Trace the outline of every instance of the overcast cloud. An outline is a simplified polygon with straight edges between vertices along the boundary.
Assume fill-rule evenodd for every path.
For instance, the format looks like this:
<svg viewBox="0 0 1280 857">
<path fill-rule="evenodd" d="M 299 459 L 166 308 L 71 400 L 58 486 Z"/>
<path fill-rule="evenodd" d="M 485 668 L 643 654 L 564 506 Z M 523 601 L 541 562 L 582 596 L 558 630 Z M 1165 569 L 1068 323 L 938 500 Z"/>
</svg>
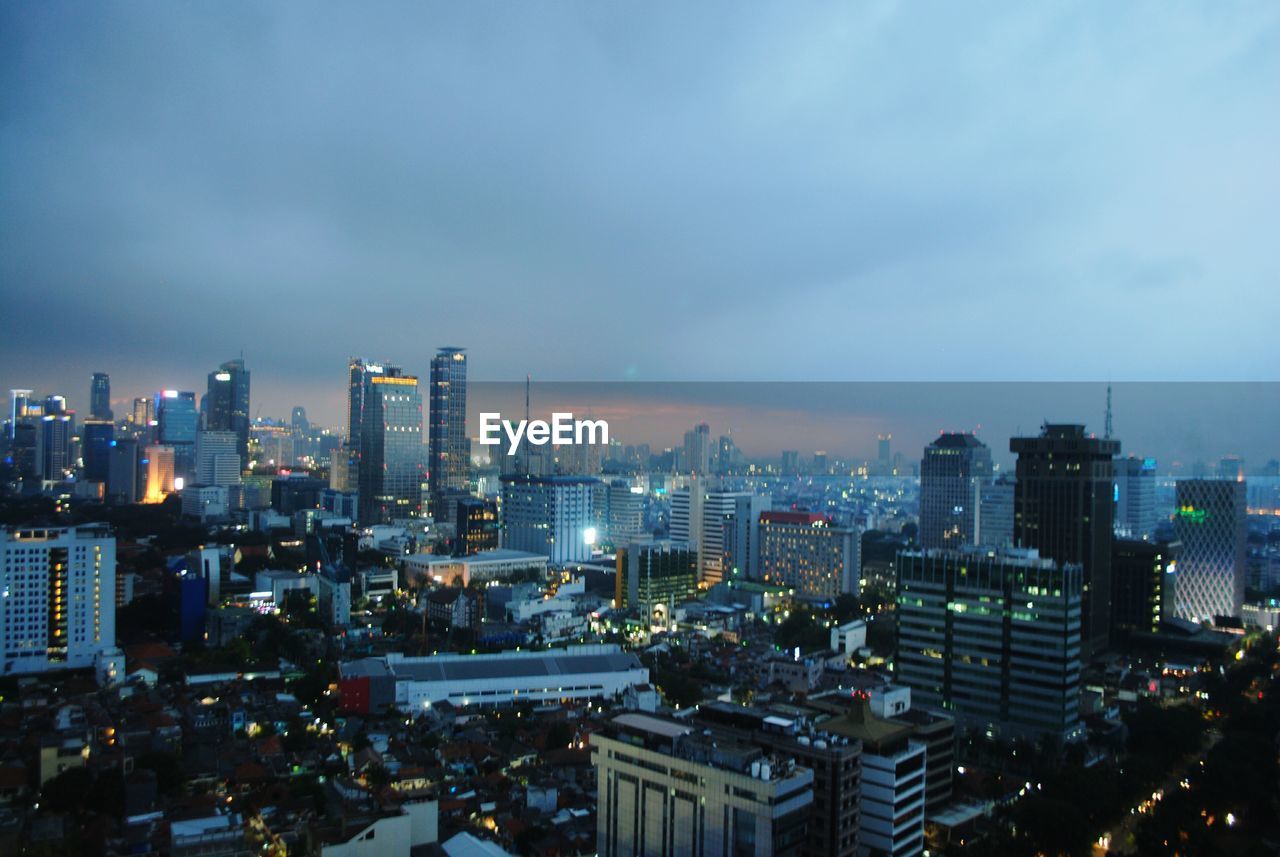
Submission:
<svg viewBox="0 0 1280 857">
<path fill-rule="evenodd" d="M 24 3 L 0 2 L 0 384 L 66 392 L 83 409 L 90 371 L 110 371 L 118 400 L 166 386 L 202 390 L 205 372 L 242 350 L 254 375 L 255 410 L 280 414 L 296 402 L 337 423 L 348 354 L 387 359 L 423 373 L 436 346 L 468 346 L 474 377 L 615 380 L 1063 379 L 1278 380 L 1280 180 L 1280 4 L 1260 3 L 611 4 Z"/>
</svg>

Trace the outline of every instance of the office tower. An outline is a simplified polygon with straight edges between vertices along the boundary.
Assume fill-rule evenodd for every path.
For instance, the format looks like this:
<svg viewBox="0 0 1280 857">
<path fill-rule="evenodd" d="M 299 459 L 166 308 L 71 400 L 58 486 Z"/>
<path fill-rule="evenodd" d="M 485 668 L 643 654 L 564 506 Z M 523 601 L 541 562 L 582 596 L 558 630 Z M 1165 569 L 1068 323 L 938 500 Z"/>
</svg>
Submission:
<svg viewBox="0 0 1280 857">
<path fill-rule="evenodd" d="M 110 384 L 109 375 L 104 372 L 94 372 L 91 379 L 90 396 L 90 408 L 89 419 L 107 421 L 113 421 L 113 414 L 110 403 Z"/>
<path fill-rule="evenodd" d="M 991 477 L 991 451 L 971 433 L 944 433 L 925 448 L 920 471 L 920 499 L 919 544 L 923 549 L 950 548 L 980 543 L 981 492 Z"/>
<path fill-rule="evenodd" d="M 732 577 L 757 579 L 760 573 L 759 558 L 759 515 L 771 510 L 772 504 L 770 495 L 757 495 L 751 492 L 708 492 L 704 510 L 704 531 L 709 552 L 704 569 L 704 579 L 713 584 Z M 719 541 L 718 550 L 715 544 L 717 537 Z"/>
<path fill-rule="evenodd" d="M 1073 740 L 1083 733 L 1079 720 L 1083 571 L 1078 565 L 1062 566 L 1030 549 L 999 552 L 971 548 L 958 551 L 909 551 L 898 554 L 897 681 L 909 687 L 918 703 L 951 711 L 962 725 L 1000 738 L 1038 740 L 1046 736 L 1057 742 Z"/>
<path fill-rule="evenodd" d="M 700 476 L 708 475 L 710 468 L 710 434 L 709 425 L 703 422 L 685 433 L 682 460 L 682 471 Z"/>
<path fill-rule="evenodd" d="M 653 626 L 667 627 L 671 619 L 670 608 L 695 598 L 698 592 L 697 553 L 688 544 L 666 540 L 636 540 L 616 552 L 615 605 L 618 609 L 635 611 Z"/>
<path fill-rule="evenodd" d="M 73 465 L 72 448 L 72 439 L 74 435 L 74 412 L 65 409 L 51 410 L 50 405 L 55 396 L 46 401 L 45 413 L 41 419 L 40 448 L 40 476 L 47 481 L 56 481 L 65 478 L 69 473 Z"/>
<path fill-rule="evenodd" d="M 1150 458 L 1140 459 L 1132 456 L 1116 459 L 1114 475 L 1115 533 L 1128 538 L 1141 539 L 1149 538 L 1153 534 L 1158 522 L 1158 515 L 1156 507 L 1155 476 L 1156 461 Z"/>
<path fill-rule="evenodd" d="M 11 439 L 15 436 L 15 430 L 21 419 L 26 416 L 33 391 L 28 389 L 10 389 L 9 435 Z"/>
<path fill-rule="evenodd" d="M 421 493 L 424 480 L 422 432 L 422 400 L 417 377 L 401 374 L 399 367 L 387 366 L 364 372 L 361 396 L 357 487 L 361 524 L 372 525 L 421 515 Z"/>
<path fill-rule="evenodd" d="M 812 472 L 815 475 L 829 475 L 830 469 L 827 452 L 819 450 L 815 452 L 813 457 Z"/>
<path fill-rule="evenodd" d="M 799 471 L 799 453 L 795 450 L 783 450 L 781 457 L 780 469 L 783 475 L 796 475 Z"/>
<path fill-rule="evenodd" d="M 648 714 L 630 713 L 617 716 L 591 737 L 598 782 L 597 849 L 602 857 L 630 855 L 798 855 L 806 837 L 806 823 L 813 801 L 813 771 L 795 765 L 794 760 L 724 734 Z"/>
<path fill-rule="evenodd" d="M 212 486 L 226 486 L 239 484 L 241 480 L 241 460 L 239 452 L 239 436 L 233 431 L 204 430 L 197 433 L 195 448 L 194 482 L 199 485 Z"/>
<path fill-rule="evenodd" d="M 130 418 L 130 422 L 136 429 L 143 430 L 149 429 L 155 421 L 155 400 L 147 397 L 134 398 Z"/>
<path fill-rule="evenodd" d="M 878 439 L 877 460 L 879 472 L 883 475 L 887 475 L 892 473 L 893 465 L 893 459 L 891 450 L 892 438 L 892 434 L 879 434 Z"/>
<path fill-rule="evenodd" d="M 1086 658 L 1105 649 L 1109 641 L 1110 566 L 1114 508 L 1113 459 L 1120 451 L 1120 441 L 1086 435 L 1084 425 L 1045 424 L 1039 437 L 1011 438 L 1010 450 L 1017 454 L 1015 497 L 1015 543 L 1063 564 L 1077 564 L 1083 567 L 1082 631 L 1082 655 Z"/>
<path fill-rule="evenodd" d="M 609 540 L 614 546 L 622 545 L 627 543 L 644 533 L 645 496 L 642 489 L 622 479 L 614 479 L 609 484 L 607 497 L 608 519 L 607 523 Z"/>
<path fill-rule="evenodd" d="M 860 582 L 860 533 L 854 528 L 834 526 L 827 516 L 808 512 L 768 511 L 759 515 L 760 567 L 764 581 L 793 587 L 798 598 L 809 600 L 833 600 L 846 593 L 858 595 Z"/>
<path fill-rule="evenodd" d="M 195 393 L 166 390 L 157 395 L 156 415 L 158 443 L 173 450 L 174 477 L 190 482 L 194 476 L 194 451 L 199 422 Z"/>
<path fill-rule="evenodd" d="M 160 503 L 176 489 L 177 479 L 175 472 L 175 453 L 173 447 L 162 445 L 146 446 L 143 463 L 146 467 L 145 503 Z"/>
<path fill-rule="evenodd" d="M 1135 539 L 1116 538 L 1113 543 L 1112 556 L 1112 590 L 1111 603 L 1113 634 L 1113 643 L 1122 643 L 1130 633 L 1156 633 L 1162 621 L 1174 615 L 1173 608 L 1175 602 L 1177 558 L 1182 546 L 1179 542 L 1160 543 Z"/>
<path fill-rule="evenodd" d="M 22 674 L 92 666 L 96 655 L 115 646 L 116 542 L 105 525 L 99 524 L 65 528 L 0 528 L 0 586 L 6 594 L 0 607 L 0 641 L 4 641 L 2 674 Z"/>
<path fill-rule="evenodd" d="M 693 721 L 788 759 L 814 773 L 814 799 L 808 815 L 806 840 L 800 851 L 801 857 L 855 857 L 859 852 L 859 832 L 861 793 L 861 743 L 826 731 L 807 716 L 796 716 L 794 707 L 784 716 L 770 709 L 716 701 L 699 705 Z"/>
<path fill-rule="evenodd" d="M 703 537 L 702 529 L 704 520 L 703 509 L 705 493 L 699 480 L 691 480 L 691 486 L 671 492 L 671 510 L 668 530 L 671 540 L 685 542 L 698 549 Z"/>
<path fill-rule="evenodd" d="M 720 436 L 718 443 L 715 466 L 715 471 L 720 474 L 728 474 L 734 471 L 739 462 L 740 454 L 731 436 Z"/>
<path fill-rule="evenodd" d="M 502 477 L 501 538 L 503 548 L 545 555 L 554 564 L 583 562 L 589 559 L 598 536 L 593 524 L 592 491 L 598 480 L 590 478 L 566 476 L 530 476 L 512 475 Z"/>
<path fill-rule="evenodd" d="M 767 497 L 755 498 L 751 492 L 732 492 L 716 490 L 704 491 L 701 504 L 702 512 L 702 524 L 699 530 L 700 536 L 696 545 L 699 555 L 700 578 L 712 586 L 724 579 L 726 570 L 726 550 L 732 546 L 725 543 L 725 523 L 727 518 L 740 512 L 749 519 L 770 508 L 771 504 Z M 749 542 L 750 530 L 742 535 Z M 747 504 L 740 508 L 740 500 Z"/>
<path fill-rule="evenodd" d="M 429 450 L 428 473 L 431 495 L 431 515 L 438 518 L 442 510 L 436 507 L 448 491 L 467 491 L 470 474 L 470 443 L 466 430 L 467 359 L 464 348 L 441 348 L 431 361 L 430 373 Z"/>
<path fill-rule="evenodd" d="M 241 459 L 241 469 L 247 468 L 249 462 L 248 447 L 251 417 L 250 404 L 250 372 L 246 369 L 243 359 L 234 359 L 223 363 L 216 371 L 209 373 L 207 392 L 205 400 L 206 410 L 204 429 L 212 431 L 233 431 L 238 439 L 237 452 Z"/>
<path fill-rule="evenodd" d="M 1177 562 L 1176 597 L 1176 616 L 1196 622 L 1212 621 L 1219 616 L 1240 618 L 1243 601 L 1246 570 L 1247 533 L 1246 486 L 1242 480 L 1191 479 L 1177 481 L 1174 535 L 1183 547 Z"/>
<path fill-rule="evenodd" d="M 912 725 L 874 716 L 865 693 L 860 693 L 848 715 L 821 722 L 819 728 L 848 740 L 861 742 L 862 781 L 859 822 L 859 843 L 862 853 L 895 857 L 921 854 L 924 849 L 924 830 L 928 755 L 926 744 L 916 739 Z"/>
<path fill-rule="evenodd" d="M 457 547 L 455 554 L 469 556 L 480 552 L 498 549 L 500 544 L 500 523 L 497 503 L 493 500 L 468 496 L 456 500 L 456 519 Z"/>
<path fill-rule="evenodd" d="M 120 438 L 112 441 L 109 450 L 108 474 L 106 494 L 109 502 L 127 504 L 137 503 L 142 495 L 138 452 L 139 446 L 137 440 L 132 438 Z"/>
<path fill-rule="evenodd" d="M 291 414 L 291 427 L 295 435 L 306 436 L 310 430 L 310 426 L 305 407 L 299 406 L 293 406 Z"/>
<path fill-rule="evenodd" d="M 1003 475 L 986 484 L 981 488 L 979 542 L 982 546 L 999 548 L 1013 546 L 1014 540 L 1015 481 L 1010 477 Z"/>
<path fill-rule="evenodd" d="M 108 481 L 110 463 L 109 458 L 111 448 L 114 442 L 114 423 L 108 420 L 91 419 L 85 422 L 82 433 L 84 474 L 85 481 L 105 483 Z"/>
<path fill-rule="evenodd" d="M 357 358 L 351 358 L 349 362 L 348 408 L 347 433 L 344 444 L 346 462 L 340 473 L 345 472 L 345 483 L 344 490 L 357 491 L 364 434 L 366 399 L 371 386 L 371 378 L 384 375 L 389 367 L 391 376 L 399 375 L 399 367 L 391 367 Z"/>
</svg>

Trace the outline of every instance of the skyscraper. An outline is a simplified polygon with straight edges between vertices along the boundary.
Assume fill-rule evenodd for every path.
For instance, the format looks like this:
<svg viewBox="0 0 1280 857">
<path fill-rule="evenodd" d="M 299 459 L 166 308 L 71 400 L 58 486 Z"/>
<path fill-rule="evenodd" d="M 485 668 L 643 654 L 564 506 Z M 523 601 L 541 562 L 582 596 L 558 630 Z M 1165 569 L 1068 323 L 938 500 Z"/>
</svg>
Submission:
<svg viewBox="0 0 1280 857">
<path fill-rule="evenodd" d="M 403 375 L 398 367 L 386 366 L 362 373 L 360 398 L 359 449 L 357 487 L 360 522 L 367 525 L 420 516 L 423 477 L 422 400 L 416 376 Z"/>
<path fill-rule="evenodd" d="M 90 398 L 90 409 L 89 418 L 95 420 L 111 421 L 114 417 L 110 404 L 110 384 L 109 375 L 104 372 L 94 372 L 91 379 Z"/>
<path fill-rule="evenodd" d="M 511 475 L 502 477 L 501 540 L 503 548 L 546 555 L 553 564 L 574 563 L 589 560 L 597 535 L 593 526 L 592 494 L 597 479 L 568 476 L 533 476 Z"/>
<path fill-rule="evenodd" d="M 115 540 L 104 523 L 66 528 L 0 528 L 0 586 L 6 595 L 0 613 L 0 673 L 19 674 L 93 666 L 96 654 L 115 646 Z"/>
<path fill-rule="evenodd" d="M 238 440 L 237 451 L 241 460 L 241 470 L 248 466 L 248 448 L 250 421 L 250 374 L 242 359 L 234 359 L 221 364 L 218 370 L 209 374 L 205 404 L 207 413 L 204 428 L 211 431 L 230 431 L 236 433 Z"/>
<path fill-rule="evenodd" d="M 923 549 L 950 548 L 980 543 L 982 490 L 991 478 L 991 451 L 971 433 L 943 433 L 925 448 L 920 471 L 920 504 L 919 543 Z"/>
<path fill-rule="evenodd" d="M 1176 488 L 1175 536 L 1183 547 L 1177 562 L 1176 589 L 1176 616 L 1196 622 L 1211 621 L 1217 616 L 1240 617 L 1243 602 L 1246 570 L 1247 531 L 1246 486 L 1243 480 L 1192 479 L 1177 481 Z"/>
<path fill-rule="evenodd" d="M 685 433 L 682 459 L 684 471 L 700 476 L 708 474 L 710 467 L 710 456 L 711 446 L 709 425 L 703 422 Z"/>
<path fill-rule="evenodd" d="M 156 396 L 157 435 L 159 444 L 170 447 L 173 453 L 173 476 L 189 481 L 194 475 L 194 448 L 199 422 L 195 393 L 166 390 Z"/>
<path fill-rule="evenodd" d="M 1011 547 L 1014 543 L 1015 481 L 1006 475 L 1002 475 L 983 487 L 980 505 L 980 531 L 979 544 L 989 547 Z"/>
<path fill-rule="evenodd" d="M 1117 538 L 1113 543 L 1111 608 L 1112 612 L 1113 640 L 1119 644 L 1131 633 L 1156 633 L 1162 621 L 1172 616 L 1176 590 L 1177 557 L 1181 550 L 1181 543 L 1160 543 L 1138 539 Z"/>
<path fill-rule="evenodd" d="M 460 348 L 441 348 L 431 362 L 430 378 L 429 443 L 428 473 L 430 488 L 430 513 L 438 518 L 443 512 L 444 497 L 450 492 L 465 491 L 469 482 L 470 443 L 466 430 L 466 405 L 467 361 L 465 350 Z"/>
<path fill-rule="evenodd" d="M 224 486 L 238 484 L 241 480 L 241 460 L 239 456 L 239 438 L 235 432 L 224 430 L 206 430 L 198 432 L 195 449 L 194 479 L 196 484 L 208 486 Z"/>
<path fill-rule="evenodd" d="M 1146 539 L 1152 535 L 1158 521 L 1155 488 L 1155 459 L 1141 459 L 1131 456 L 1116 459 L 1114 476 L 1115 488 L 1113 497 L 1116 505 L 1114 526 L 1117 534 L 1136 539 Z"/>
<path fill-rule="evenodd" d="M 1083 733 L 1079 721 L 1082 570 L 1077 565 L 1062 566 L 1029 550 L 1000 552 L 969 548 L 961 551 L 910 551 L 898 556 L 897 680 L 910 687 L 916 701 L 953 712 L 962 725 L 1008 738 L 1071 740 Z"/>
<path fill-rule="evenodd" d="M 1037 549 L 1041 555 L 1063 564 L 1079 564 L 1083 570 L 1082 624 L 1082 653 L 1085 658 L 1108 647 L 1110 631 L 1111 556 L 1114 508 L 1113 460 L 1121 448 L 1118 440 L 1086 435 L 1083 424 L 1045 424 L 1039 437 L 1012 438 L 1009 447 L 1017 455 L 1015 497 L 1015 541 L 1020 547 Z"/>
<path fill-rule="evenodd" d="M 46 401 L 44 414 L 41 420 L 40 451 L 40 472 L 43 480 L 62 480 L 72 468 L 72 438 L 75 432 L 74 421 L 74 411 L 70 411 L 65 408 L 65 400 L 60 397 L 49 397 Z"/>
<path fill-rule="evenodd" d="M 110 465 L 110 451 L 114 441 L 114 423 L 108 420 L 90 419 L 84 423 L 82 434 L 84 477 L 87 481 L 104 483 L 108 481 Z"/>
</svg>

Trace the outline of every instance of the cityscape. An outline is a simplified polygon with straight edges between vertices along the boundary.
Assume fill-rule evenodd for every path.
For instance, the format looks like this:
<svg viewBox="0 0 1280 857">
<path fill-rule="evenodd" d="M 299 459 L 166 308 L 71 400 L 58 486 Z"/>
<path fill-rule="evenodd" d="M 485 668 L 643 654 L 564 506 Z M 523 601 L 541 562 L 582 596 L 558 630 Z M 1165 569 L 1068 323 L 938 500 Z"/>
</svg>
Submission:
<svg viewBox="0 0 1280 857">
<path fill-rule="evenodd" d="M 579 4 L 368 6 L 0 3 L 0 196 L 0 854 L 27 857 L 569 857 L 951 857 L 1280 855 L 1280 396 L 1276 272 L 1280 10 L 1270 7 L 807 7 Z"/>
</svg>

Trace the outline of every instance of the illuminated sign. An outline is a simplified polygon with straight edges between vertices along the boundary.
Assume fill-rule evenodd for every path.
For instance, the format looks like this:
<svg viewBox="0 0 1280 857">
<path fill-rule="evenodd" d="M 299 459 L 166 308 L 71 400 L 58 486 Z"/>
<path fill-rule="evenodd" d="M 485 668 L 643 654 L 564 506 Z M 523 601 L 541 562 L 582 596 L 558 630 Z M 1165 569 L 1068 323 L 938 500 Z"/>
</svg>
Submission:
<svg viewBox="0 0 1280 857">
<path fill-rule="evenodd" d="M 1199 509 L 1191 505 L 1184 505 L 1179 508 L 1177 513 L 1180 518 L 1191 523 L 1203 523 L 1207 517 L 1207 511 L 1204 509 Z"/>
</svg>

